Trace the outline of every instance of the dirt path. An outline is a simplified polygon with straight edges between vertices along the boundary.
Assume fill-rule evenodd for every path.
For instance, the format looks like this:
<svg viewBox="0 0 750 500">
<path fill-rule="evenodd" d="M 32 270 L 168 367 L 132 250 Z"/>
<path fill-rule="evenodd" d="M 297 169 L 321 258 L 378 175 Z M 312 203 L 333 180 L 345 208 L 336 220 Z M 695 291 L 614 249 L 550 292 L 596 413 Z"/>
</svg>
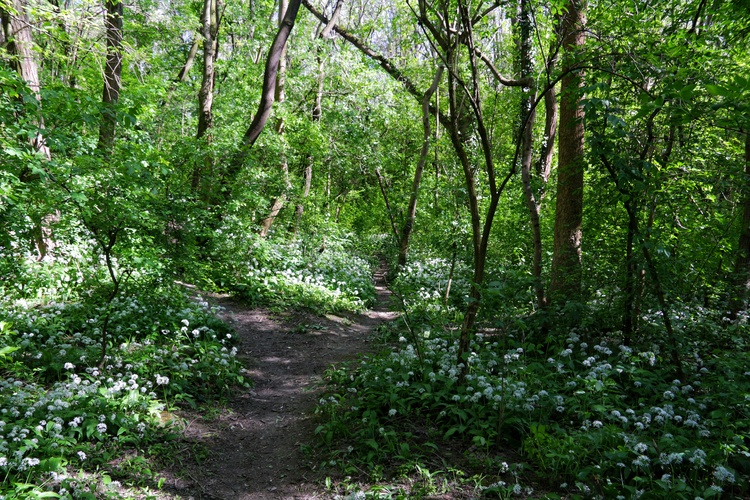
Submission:
<svg viewBox="0 0 750 500">
<path fill-rule="evenodd" d="M 185 439 L 202 444 L 210 450 L 206 459 L 199 465 L 186 466 L 187 479 L 175 479 L 172 486 L 182 498 L 229 500 L 258 499 L 312 499 L 329 497 L 320 485 L 321 478 L 316 475 L 317 464 L 304 454 L 302 445 L 313 442 L 315 425 L 313 417 L 314 408 L 320 395 L 318 385 L 326 368 L 333 363 L 356 359 L 357 355 L 370 351 L 368 338 L 378 324 L 396 316 L 388 310 L 390 293 L 385 286 L 383 270 L 376 272 L 377 304 L 373 310 L 361 315 L 335 316 L 320 316 L 296 312 L 280 317 L 265 310 L 250 309 L 229 298 L 217 298 L 216 302 L 225 308 L 223 316 L 235 329 L 239 337 L 238 355 L 247 361 L 247 368 L 255 386 L 232 401 L 226 410 L 217 411 L 217 415 L 203 415 L 186 424 Z"/>
</svg>

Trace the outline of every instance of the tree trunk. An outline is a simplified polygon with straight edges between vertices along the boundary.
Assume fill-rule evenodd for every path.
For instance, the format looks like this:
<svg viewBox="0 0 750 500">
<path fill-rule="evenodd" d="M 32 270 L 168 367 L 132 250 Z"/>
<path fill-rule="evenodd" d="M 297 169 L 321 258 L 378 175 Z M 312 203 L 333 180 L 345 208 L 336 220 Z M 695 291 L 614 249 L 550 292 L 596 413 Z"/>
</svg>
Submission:
<svg viewBox="0 0 750 500">
<path fill-rule="evenodd" d="M 322 47 L 317 44 L 316 51 L 316 57 L 318 65 L 317 86 L 317 90 L 312 115 L 312 123 L 319 123 L 322 115 L 322 101 L 325 77 L 325 67 L 322 52 Z M 328 39 L 338 19 L 343 4 L 343 0 L 337 0 L 331 18 L 324 26 L 318 35 L 319 39 L 324 41 Z M 304 186 L 302 196 L 303 201 L 309 196 L 311 186 L 314 160 L 311 155 L 307 161 L 307 165 L 304 171 Z M 304 211 L 304 202 L 300 201 L 297 205 L 296 209 L 297 219 L 295 226 L 294 233 L 296 234 L 300 225 Z"/>
<path fill-rule="evenodd" d="M 47 160 L 51 159 L 50 151 L 45 142 L 42 132 L 44 128 L 44 122 L 41 110 L 40 80 L 38 72 L 38 65 L 34 55 L 31 28 L 27 12 L 27 7 L 23 0 L 13 0 L 12 5 L 12 10 L 6 10 L 0 4 L 0 17 L 2 21 L 2 29 L 6 43 L 8 43 L 8 50 L 14 57 L 14 65 L 17 72 L 26 83 L 33 94 L 39 106 L 39 113 L 37 118 L 38 132 L 30 141 L 35 151 L 40 152 Z"/>
<path fill-rule="evenodd" d="M 218 0 L 204 0 L 204 7 L 201 19 L 202 23 L 203 49 L 204 60 L 201 87 L 198 94 L 198 125 L 196 137 L 199 140 L 205 137 L 207 147 L 211 142 L 211 137 L 209 132 L 213 125 L 213 115 L 212 110 L 215 81 L 215 65 L 218 49 L 219 11 Z M 191 184 L 191 190 L 196 193 L 200 185 L 202 168 L 200 164 L 196 164 L 193 169 Z M 213 163 L 210 152 L 206 152 L 204 166 L 209 171 Z M 183 79 L 189 68 L 186 63 Z M 196 45 L 195 42 L 190 53 Z"/>
<path fill-rule="evenodd" d="M 98 149 L 105 157 L 109 157 L 114 147 L 117 119 L 116 106 L 118 101 L 121 88 L 122 54 L 123 26 L 123 0 L 105 0 L 105 25 L 107 54 L 104 75 L 104 82 L 102 99 L 103 107 L 102 119 L 99 131 Z"/>
<path fill-rule="evenodd" d="M 283 152 L 280 167 L 284 178 L 285 186 L 285 191 L 274 200 L 269 214 L 261 223 L 260 236 L 266 237 L 273 223 L 286 202 L 287 194 L 291 189 L 288 166 L 286 157 Z M 286 56 L 286 44 L 281 48 L 281 53 L 278 64 L 277 75 L 274 91 L 274 100 L 279 103 L 284 102 L 285 98 Z M 279 0 L 278 22 L 280 30 L 282 28 L 288 7 L 287 0 Z M 284 122 L 282 118 L 278 118 L 275 125 L 275 132 L 280 136 L 284 134 Z"/>
<path fill-rule="evenodd" d="M 542 260 L 543 254 L 540 221 L 540 205 L 536 198 L 532 185 L 533 139 L 533 129 L 536 117 L 536 111 L 534 105 L 536 98 L 536 94 L 532 86 L 525 90 L 525 95 L 522 99 L 519 120 L 521 131 L 521 174 L 523 191 L 531 222 L 533 251 L 532 268 L 533 285 L 539 310 L 546 307 L 547 303 L 542 276 Z M 521 78 L 531 78 L 533 74 L 531 27 L 531 17 L 529 7 L 529 0 L 520 0 L 518 22 L 520 53 L 520 70 Z"/>
<path fill-rule="evenodd" d="M 379 167 L 376 167 L 375 171 L 381 193 L 382 194 L 388 215 L 392 230 L 397 241 L 399 241 L 400 237 L 399 230 L 397 226 L 394 214 L 391 207 L 388 195 L 386 189 L 385 182 Z"/>
<path fill-rule="evenodd" d="M 731 302 L 730 314 L 732 319 L 736 319 L 740 311 L 746 307 L 748 292 L 750 289 L 750 132 L 746 132 L 745 139 L 745 179 L 742 199 L 743 203 L 742 210 L 743 208 L 742 224 L 735 266 L 735 285 L 734 296 Z"/>
<path fill-rule="evenodd" d="M 294 26 L 301 2 L 301 0 L 291 0 L 270 49 L 266 60 L 261 97 L 257 111 L 249 127 L 243 137 L 241 145 L 230 161 L 225 175 L 221 182 L 225 198 L 228 199 L 231 195 L 230 183 L 241 169 L 248 152 L 264 129 L 272 110 L 280 61 L 284 53 L 287 41 Z"/>
<path fill-rule="evenodd" d="M 203 49 L 204 60 L 201 87 L 198 94 L 199 104 L 198 128 L 196 137 L 199 139 L 205 136 L 207 131 L 212 127 L 213 123 L 212 105 L 213 101 L 213 94 L 215 79 L 215 59 L 218 46 L 218 15 L 217 0 L 204 0 L 204 7 L 201 19 L 202 23 Z"/>
<path fill-rule="evenodd" d="M 418 197 L 421 181 L 429 150 L 431 134 L 430 125 L 430 101 L 432 96 L 436 91 L 442 78 L 443 67 L 439 65 L 431 86 L 425 94 L 422 104 L 423 120 L 423 142 L 417 166 L 415 170 L 410 197 L 405 220 L 400 233 L 399 243 L 398 264 L 399 269 L 406 264 L 410 240 L 415 222 Z"/>
<path fill-rule="evenodd" d="M 269 51 L 266 63 L 263 86 L 263 90 L 257 113 L 243 138 L 243 151 L 254 144 L 264 127 L 270 115 L 274 100 L 277 76 L 281 59 L 285 52 L 286 42 L 295 23 L 301 0 L 291 0 Z M 236 161 L 244 160 L 244 155 L 240 154 Z"/>
<path fill-rule="evenodd" d="M 636 283 L 638 271 L 634 253 L 634 245 L 638 230 L 638 206 L 633 197 L 625 199 L 624 204 L 628 217 L 628 225 L 626 241 L 626 271 L 624 287 L 623 328 L 623 343 L 630 346 L 636 326 L 634 315 L 637 309 L 635 306 L 636 298 Z"/>
<path fill-rule="evenodd" d="M 464 173 L 471 221 L 474 270 L 471 289 L 469 295 L 467 308 L 465 312 L 459 339 L 459 346 L 457 356 L 459 364 L 464 363 L 463 354 L 469 351 L 470 338 L 481 298 L 480 287 L 484 280 L 484 267 L 486 254 L 482 253 L 482 231 L 478 200 L 473 171 L 473 167 L 464 148 L 462 140 L 459 134 L 459 112 L 456 97 L 456 82 L 452 72 L 449 72 L 448 84 L 451 125 L 450 130 L 451 141 L 457 154 Z M 454 63 L 454 55 L 449 59 L 449 63 Z"/>
<path fill-rule="evenodd" d="M 581 97 L 582 77 L 579 71 L 570 71 L 575 65 L 576 51 L 581 49 L 585 41 L 585 26 L 586 20 L 583 0 L 568 0 L 567 9 L 562 18 L 562 26 L 564 58 L 563 72 L 569 71 L 561 81 L 557 193 L 554 232 L 552 271 L 550 293 L 559 302 L 580 300 L 582 275 L 581 262 L 581 253 L 584 169 L 585 165 L 584 150 L 584 113 L 580 101 Z"/>
<path fill-rule="evenodd" d="M 196 37 L 192 44 L 185 63 L 181 69 L 175 80 L 177 82 L 183 82 L 187 80 L 187 76 L 194 63 L 195 57 L 197 53 L 200 43 L 198 38 Z"/>
</svg>

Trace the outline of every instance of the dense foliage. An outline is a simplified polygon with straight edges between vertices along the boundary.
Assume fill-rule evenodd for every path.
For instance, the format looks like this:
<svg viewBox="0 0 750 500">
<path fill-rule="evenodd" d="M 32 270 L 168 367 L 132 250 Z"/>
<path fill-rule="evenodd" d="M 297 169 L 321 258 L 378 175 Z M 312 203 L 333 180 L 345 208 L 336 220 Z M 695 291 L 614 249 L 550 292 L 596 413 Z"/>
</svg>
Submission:
<svg viewBox="0 0 750 500">
<path fill-rule="evenodd" d="M 375 303 L 372 268 L 385 258 L 400 318 L 381 335 L 392 349 L 328 373 L 329 390 L 320 406 L 319 436 L 329 464 L 377 476 L 416 470 L 434 486 L 430 468 L 458 470 L 465 458 L 479 490 L 489 497 L 531 495 L 529 487 L 551 496 L 685 498 L 747 495 L 750 470 L 747 336 L 750 271 L 750 81 L 747 77 L 750 12 L 743 1 L 651 0 L 469 2 L 458 0 L 303 2 L 273 82 L 264 66 L 277 33 L 280 2 L 197 2 L 0 0 L 0 478 L 0 496 L 83 498 L 132 495 L 112 455 L 167 453 L 173 410 L 229 396 L 246 381 L 229 330 L 191 289 L 232 292 L 252 305 L 309 308 L 318 312 L 362 311 Z M 259 100 L 273 94 L 273 108 L 261 136 L 248 141 Z M 431 459 L 451 445 L 468 454 L 454 464 Z"/>
<path fill-rule="evenodd" d="M 633 348 L 610 336 L 602 338 L 598 325 L 555 328 L 550 334 L 564 341 L 545 345 L 529 343 L 530 332 L 539 327 L 532 318 L 517 318 L 514 324 L 489 327 L 476 335 L 465 363 L 466 376 L 460 379 L 464 363 L 456 363 L 457 341 L 451 329 L 436 326 L 434 321 L 388 330 L 395 345 L 391 351 L 327 373 L 331 390 L 321 399 L 318 410 L 325 420 L 316 431 L 340 467 L 350 473 L 363 466 L 406 471 L 415 463 L 443 467 L 432 456 L 458 435 L 473 444 L 474 474 L 487 476 L 483 491 L 490 498 L 529 494 L 538 487 L 547 494 L 636 498 L 712 498 L 746 492 L 750 457 L 745 437 L 749 430 L 747 360 L 732 353 L 745 347 L 744 334 L 704 308 L 675 310 L 673 321 L 682 325 L 693 341 L 684 354 L 689 359 L 684 377 L 679 380 L 657 342 Z M 521 450 L 521 459 L 513 462 L 497 451 L 506 448 Z M 645 318 L 657 334 L 661 322 L 657 312 Z M 424 279 L 411 293 L 430 296 Z M 439 274 L 431 283 L 435 293 L 447 276 Z M 407 318 L 424 312 L 407 306 Z M 585 319 L 598 316 L 592 309 Z M 607 308 L 606 302 L 592 308 Z"/>
</svg>

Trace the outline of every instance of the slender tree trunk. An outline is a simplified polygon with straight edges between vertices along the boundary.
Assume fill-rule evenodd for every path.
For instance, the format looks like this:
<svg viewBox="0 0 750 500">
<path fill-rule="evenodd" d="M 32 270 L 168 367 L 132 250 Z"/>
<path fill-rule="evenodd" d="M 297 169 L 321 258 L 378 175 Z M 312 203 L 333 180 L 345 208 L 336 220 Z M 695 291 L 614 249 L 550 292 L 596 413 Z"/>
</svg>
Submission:
<svg viewBox="0 0 750 500">
<path fill-rule="evenodd" d="M 405 220 L 400 233 L 399 243 L 398 266 L 400 268 L 406 264 L 410 241 L 416 217 L 417 201 L 423 173 L 429 151 L 430 140 L 431 136 L 430 121 L 430 101 L 432 96 L 436 91 L 442 78 L 443 67 L 439 65 L 431 86 L 425 94 L 422 104 L 423 120 L 423 142 L 417 166 L 415 170 L 410 197 Z"/>
<path fill-rule="evenodd" d="M 386 188 L 385 182 L 379 167 L 376 167 L 375 171 L 381 193 L 383 197 L 386 208 L 391 225 L 392 230 L 397 241 L 401 240 L 399 230 L 397 226 L 395 218 L 389 199 Z"/>
<path fill-rule="evenodd" d="M 212 138 L 209 132 L 213 126 L 213 114 L 212 110 L 215 81 L 215 63 L 218 52 L 219 10 L 218 0 L 204 0 L 204 6 L 201 18 L 202 23 L 203 49 L 204 60 L 201 87 L 198 94 L 198 125 L 196 137 L 199 140 L 205 137 L 206 145 L 210 145 Z M 201 182 L 202 170 L 210 170 L 213 162 L 210 152 L 206 152 L 203 169 L 200 164 L 196 164 L 193 169 L 191 187 L 193 193 L 197 192 Z M 183 77 L 184 78 L 189 68 L 186 61 L 186 65 Z M 194 42 L 191 52 L 196 45 Z"/>
<path fill-rule="evenodd" d="M 745 177 L 744 188 L 742 198 L 742 207 L 743 213 L 741 230 L 735 266 L 735 285 L 734 296 L 731 301 L 730 314 L 732 319 L 736 319 L 740 311 L 746 307 L 748 292 L 750 289 L 750 132 L 746 132 L 745 139 L 745 150 L 744 154 L 745 166 Z"/>
<path fill-rule="evenodd" d="M 635 305 L 636 297 L 636 283 L 638 270 L 634 252 L 635 239 L 638 232 L 638 205 L 632 197 L 625 200 L 624 204 L 628 217 L 628 226 L 626 240 L 626 272 L 624 285 L 623 330 L 623 344 L 630 345 L 636 326 L 636 322 L 634 317 L 636 309 Z"/>
<path fill-rule="evenodd" d="M 195 57 L 197 53 L 200 43 L 198 37 L 196 37 L 193 42 L 189 51 L 188 55 L 184 64 L 177 76 L 174 82 L 183 82 L 187 80 L 188 74 L 194 63 Z"/>
<path fill-rule="evenodd" d="M 313 123 L 319 123 L 322 116 L 322 101 L 325 78 L 325 66 L 322 52 L 322 48 L 319 43 L 316 48 L 316 57 L 318 65 L 317 84 L 317 90 L 312 115 L 312 119 Z M 314 159 L 312 155 L 308 158 L 304 173 L 304 186 L 302 196 L 302 200 L 298 203 L 296 208 L 297 220 L 295 226 L 294 233 L 296 234 L 300 225 L 304 211 L 304 201 L 309 195 L 312 179 Z M 343 0 L 337 0 L 331 17 L 317 36 L 322 42 L 328 39 L 338 19 L 343 4 Z"/>
<path fill-rule="evenodd" d="M 549 179 L 551 171 L 552 158 L 554 153 L 555 138 L 557 133 L 558 111 L 557 95 L 554 86 L 547 90 L 544 97 L 545 105 L 545 130 L 539 160 L 537 164 L 537 174 L 546 186 Z M 557 57 L 554 51 L 547 65 L 548 74 L 552 73 L 556 64 Z M 542 191 L 540 198 L 545 194 Z"/>
<path fill-rule="evenodd" d="M 669 354 L 672 363 L 676 371 L 677 376 L 679 380 L 684 380 L 684 373 L 678 351 L 679 343 L 674 331 L 669 313 L 669 308 L 663 288 L 656 268 L 647 245 L 641 245 L 641 249 L 643 253 L 647 268 L 653 282 L 667 336 L 666 340 L 663 344 Z"/>
<path fill-rule="evenodd" d="M 196 137 L 200 140 L 213 125 L 213 118 L 212 109 L 215 78 L 215 60 L 218 43 L 217 37 L 218 33 L 218 15 L 217 0 L 204 0 L 204 6 L 201 18 L 202 23 L 203 49 L 204 60 L 201 86 L 198 96 L 199 103 L 198 116 L 198 127 Z"/>
<path fill-rule="evenodd" d="M 99 131 L 98 149 L 105 157 L 109 157 L 114 147 L 117 119 L 116 106 L 118 102 L 121 88 L 122 54 L 123 26 L 123 0 L 105 0 L 105 23 L 107 54 L 104 76 L 104 82 L 102 99 L 103 107 L 102 119 Z"/>
<path fill-rule="evenodd" d="M 582 275 L 581 262 L 581 253 L 584 169 L 585 165 L 584 150 L 584 114 L 580 101 L 583 82 L 580 72 L 570 71 L 561 81 L 557 194 L 555 219 L 552 270 L 550 293 L 560 302 L 580 299 Z M 576 63 L 576 51 L 581 49 L 585 41 L 585 33 L 584 29 L 586 21 L 584 0 L 568 0 L 567 9 L 562 19 L 562 24 L 564 59 L 564 71 L 569 71 Z"/>
<path fill-rule="evenodd" d="M 536 94 L 532 86 L 525 90 L 525 95 L 522 99 L 519 119 L 519 123 L 522 128 L 521 139 L 522 143 L 521 154 L 521 174 L 523 191 L 531 222 L 533 251 L 532 268 L 533 285 L 537 301 L 537 307 L 541 309 L 546 307 L 547 303 L 542 276 L 542 243 L 540 221 L 540 205 L 536 198 L 532 185 L 533 137 L 533 129 L 536 117 L 536 111 L 534 105 L 536 98 Z M 533 73 L 531 29 L 531 20 L 529 0 L 520 0 L 518 22 L 520 53 L 520 68 L 521 78 L 531 78 Z"/>
</svg>

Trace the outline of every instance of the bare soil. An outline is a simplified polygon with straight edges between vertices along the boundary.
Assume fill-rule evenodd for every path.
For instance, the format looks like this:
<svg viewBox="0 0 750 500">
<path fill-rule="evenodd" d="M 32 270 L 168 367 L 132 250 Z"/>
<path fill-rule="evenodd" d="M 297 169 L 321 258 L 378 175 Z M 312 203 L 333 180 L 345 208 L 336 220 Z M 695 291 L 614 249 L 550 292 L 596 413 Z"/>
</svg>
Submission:
<svg viewBox="0 0 750 500">
<path fill-rule="evenodd" d="M 170 490 L 180 498 L 200 500 L 287 499 L 309 499 L 330 498 L 323 485 L 324 477 L 313 457 L 304 449 L 315 440 L 314 409 L 322 390 L 320 384 L 325 370 L 332 364 L 354 360 L 371 349 L 370 335 L 379 324 L 396 316 L 389 308 L 390 294 L 385 285 L 384 269 L 376 272 L 377 303 L 373 310 L 357 315 L 319 316 L 309 312 L 272 313 L 267 310 L 249 308 L 231 297 L 214 297 L 215 303 L 224 307 L 222 317 L 235 329 L 238 336 L 238 356 L 246 362 L 247 372 L 254 385 L 214 412 L 181 415 L 185 421 L 183 435 L 188 451 L 191 445 L 208 453 L 188 452 L 181 465 L 168 474 L 164 488 Z"/>
</svg>

